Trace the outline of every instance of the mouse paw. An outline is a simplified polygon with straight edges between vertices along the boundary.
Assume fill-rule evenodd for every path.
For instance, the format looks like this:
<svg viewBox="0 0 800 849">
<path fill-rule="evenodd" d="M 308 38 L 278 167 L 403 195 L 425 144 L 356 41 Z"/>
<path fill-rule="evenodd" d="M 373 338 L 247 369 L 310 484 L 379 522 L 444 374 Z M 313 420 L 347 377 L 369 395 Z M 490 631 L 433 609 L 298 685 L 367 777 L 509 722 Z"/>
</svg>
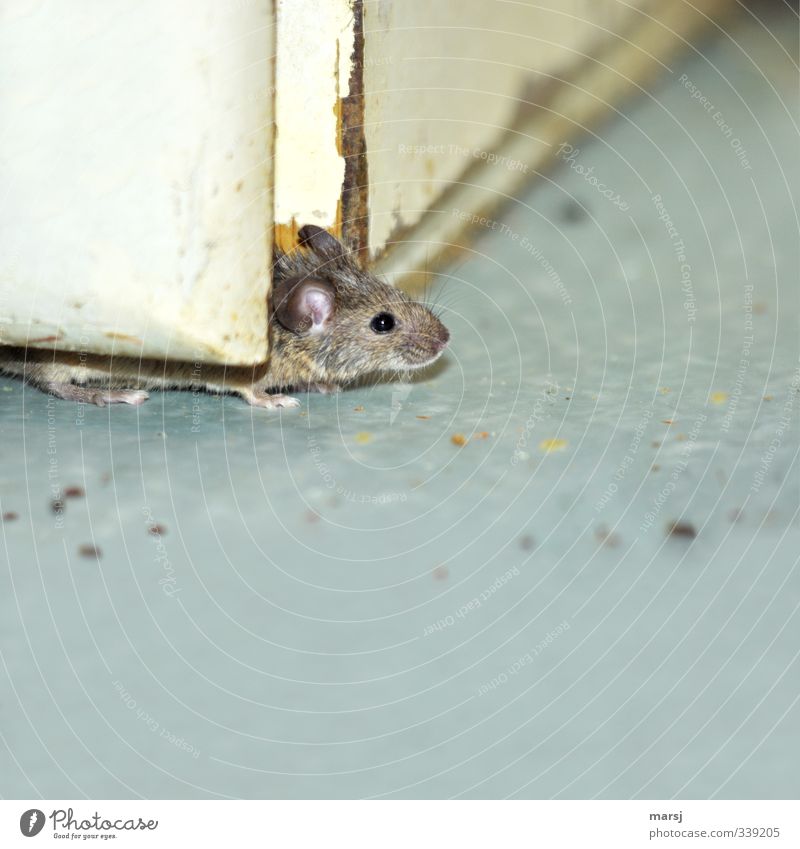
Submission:
<svg viewBox="0 0 800 849">
<path fill-rule="evenodd" d="M 247 389 L 240 392 L 241 396 L 251 405 L 268 409 L 299 407 L 300 403 L 297 399 L 281 394 L 272 394 L 262 390 L 252 389 Z"/>
<path fill-rule="evenodd" d="M 139 390 L 113 390 L 94 387 L 79 386 L 74 384 L 51 382 L 46 385 L 46 391 L 57 397 L 81 403 L 90 403 L 102 408 L 108 404 L 123 403 L 136 406 L 143 404 L 149 397 L 147 392 Z"/>
<path fill-rule="evenodd" d="M 327 383 L 314 383 L 309 386 L 309 390 L 323 394 L 335 394 L 340 393 L 341 387 L 335 384 Z"/>
<path fill-rule="evenodd" d="M 135 406 L 139 406 L 149 399 L 149 395 L 146 391 L 138 390 L 105 390 L 97 393 L 99 397 L 92 402 L 100 406 L 107 404 L 123 403 Z"/>
</svg>

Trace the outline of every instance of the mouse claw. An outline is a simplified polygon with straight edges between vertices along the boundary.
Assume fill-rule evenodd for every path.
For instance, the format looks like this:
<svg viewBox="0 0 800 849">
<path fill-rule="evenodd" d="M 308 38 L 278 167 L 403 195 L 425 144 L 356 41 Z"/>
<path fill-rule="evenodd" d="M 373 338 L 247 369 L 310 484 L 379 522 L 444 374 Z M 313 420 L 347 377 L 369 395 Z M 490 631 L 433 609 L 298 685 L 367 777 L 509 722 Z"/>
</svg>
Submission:
<svg viewBox="0 0 800 849">
<path fill-rule="evenodd" d="M 297 399 L 281 394 L 271 394 L 267 392 L 253 389 L 247 389 L 240 392 L 242 396 L 250 405 L 268 409 L 300 407 L 300 403 Z"/>
<path fill-rule="evenodd" d="M 269 396 L 270 406 L 276 408 L 291 408 L 300 406 L 300 401 L 287 395 L 278 394 Z"/>
</svg>

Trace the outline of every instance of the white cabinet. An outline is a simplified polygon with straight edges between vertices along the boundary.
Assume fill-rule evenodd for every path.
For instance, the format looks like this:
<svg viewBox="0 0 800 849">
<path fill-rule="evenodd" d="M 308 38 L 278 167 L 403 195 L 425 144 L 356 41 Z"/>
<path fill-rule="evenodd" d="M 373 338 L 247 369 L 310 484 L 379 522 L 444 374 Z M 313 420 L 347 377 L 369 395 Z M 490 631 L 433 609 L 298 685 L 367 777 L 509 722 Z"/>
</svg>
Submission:
<svg viewBox="0 0 800 849">
<path fill-rule="evenodd" d="M 71 350 L 249 363 L 266 358 L 266 311 L 272 232 L 274 13 L 271 0 L 222 3 L 211 0 L 156 0 L 50 3 L 33 0 L 5 0 L 0 7 L 0 340 L 7 343 L 49 345 Z"/>
</svg>

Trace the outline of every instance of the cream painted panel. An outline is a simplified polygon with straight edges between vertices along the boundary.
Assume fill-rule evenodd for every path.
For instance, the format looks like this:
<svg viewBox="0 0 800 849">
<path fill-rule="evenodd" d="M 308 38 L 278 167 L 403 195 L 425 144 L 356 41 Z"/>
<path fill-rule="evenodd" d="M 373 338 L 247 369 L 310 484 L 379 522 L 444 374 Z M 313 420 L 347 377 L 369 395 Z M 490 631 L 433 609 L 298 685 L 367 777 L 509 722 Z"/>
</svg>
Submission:
<svg viewBox="0 0 800 849">
<path fill-rule="evenodd" d="M 726 22 L 739 9 L 734 0 L 694 0 L 691 8 L 677 3 L 664 3 L 654 6 L 650 13 L 636 16 L 628 38 L 610 38 L 605 42 L 601 62 L 583 62 L 572 70 L 568 83 L 558 83 L 545 99 L 547 108 L 529 110 L 511 132 L 506 132 L 493 147 L 484 148 L 499 157 L 491 164 L 481 159 L 463 180 L 457 178 L 447 186 L 446 195 L 432 201 L 428 209 L 403 209 L 411 220 L 415 214 L 419 221 L 388 250 L 381 252 L 375 267 L 383 274 L 412 287 L 426 281 L 425 270 L 451 247 L 464 244 L 474 229 L 465 223 L 474 215 L 491 217 L 504 198 L 514 197 L 531 175 L 548 171 L 558 165 L 557 151 L 561 143 L 572 138 L 584 128 L 595 126 L 615 104 L 637 94 L 661 74 L 712 21 Z M 514 164 L 525 164 L 526 171 L 517 170 Z M 374 168 L 370 179 L 376 180 Z"/>
<path fill-rule="evenodd" d="M 222 3 L 211 0 L 122 0 L 55 2 L 3 0 L 0 11 L 0 340 L 18 345 L 29 339 L 71 350 L 248 363 L 266 359 L 266 298 L 268 293 L 272 225 L 274 12 L 272 0 Z"/>
<path fill-rule="evenodd" d="M 469 0 L 379 0 L 365 4 L 365 121 L 369 171 L 370 251 L 377 255 L 390 237 L 416 223 L 451 181 L 458 180 L 467 167 L 494 152 L 513 123 L 520 106 L 520 99 L 529 84 L 549 85 L 551 77 L 581 64 L 603 42 L 620 42 L 613 34 L 624 30 L 631 21 L 644 19 L 635 7 L 652 7 L 652 0 Z M 523 169 L 527 165 L 524 156 L 520 161 L 490 167 Z"/>
<path fill-rule="evenodd" d="M 276 117 L 277 124 L 275 222 L 289 227 L 311 223 L 331 229 L 336 226 L 344 176 L 344 160 L 339 149 L 338 100 L 348 95 L 353 47 L 353 13 L 349 0 L 277 0 L 278 37 Z"/>
</svg>

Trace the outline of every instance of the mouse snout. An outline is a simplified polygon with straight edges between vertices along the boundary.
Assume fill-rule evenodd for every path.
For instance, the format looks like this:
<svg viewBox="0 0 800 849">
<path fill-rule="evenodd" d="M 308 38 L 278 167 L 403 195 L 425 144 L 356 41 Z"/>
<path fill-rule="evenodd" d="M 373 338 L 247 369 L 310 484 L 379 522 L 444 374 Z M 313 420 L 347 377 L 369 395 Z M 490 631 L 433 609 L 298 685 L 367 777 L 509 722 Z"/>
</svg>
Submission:
<svg viewBox="0 0 800 849">
<path fill-rule="evenodd" d="M 444 325 L 440 325 L 438 334 L 434 340 L 434 347 L 438 353 L 439 352 L 443 351 L 449 342 L 450 336 L 449 332 Z"/>
<path fill-rule="evenodd" d="M 447 345 L 449 340 L 449 331 L 441 324 L 435 328 L 428 327 L 417 329 L 410 334 L 412 342 L 421 349 L 430 351 L 435 354 L 441 353 Z"/>
<path fill-rule="evenodd" d="M 448 344 L 450 336 L 449 331 L 429 309 L 419 304 L 413 304 L 410 310 L 404 317 L 402 340 L 402 357 L 407 367 L 417 368 L 429 364 L 440 356 Z"/>
<path fill-rule="evenodd" d="M 450 336 L 449 332 L 445 326 L 436 319 L 434 322 L 428 323 L 424 330 L 424 337 L 420 340 L 422 344 L 433 350 L 433 353 L 438 354 L 442 352 L 448 344 Z"/>
</svg>

